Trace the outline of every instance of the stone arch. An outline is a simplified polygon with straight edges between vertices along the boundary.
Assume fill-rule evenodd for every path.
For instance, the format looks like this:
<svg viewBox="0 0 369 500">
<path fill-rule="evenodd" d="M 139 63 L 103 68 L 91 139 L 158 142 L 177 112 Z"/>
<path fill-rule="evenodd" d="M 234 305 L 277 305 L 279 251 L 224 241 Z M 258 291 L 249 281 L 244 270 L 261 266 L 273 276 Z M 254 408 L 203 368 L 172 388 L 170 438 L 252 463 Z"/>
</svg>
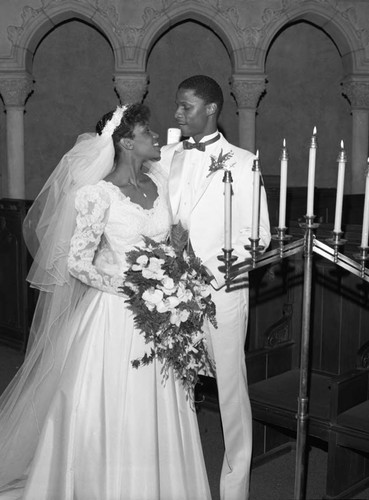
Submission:
<svg viewBox="0 0 369 500">
<path fill-rule="evenodd" d="M 236 24 L 237 20 L 232 19 L 226 9 L 222 9 L 211 4 L 201 3 L 191 0 L 185 2 L 175 3 L 160 11 L 157 11 L 152 8 L 146 8 L 144 11 L 144 25 L 141 31 L 138 50 L 138 57 L 136 61 L 137 66 L 144 70 L 150 50 L 163 33 L 183 21 L 194 21 L 202 24 L 211 30 L 217 35 L 224 45 L 230 57 L 232 66 L 235 64 L 234 54 L 237 52 L 238 44 Z"/>
<path fill-rule="evenodd" d="M 86 22 L 94 27 L 108 39 L 114 53 L 115 63 L 115 70 L 117 74 L 145 72 L 148 55 L 152 47 L 161 35 L 172 26 L 186 20 L 194 20 L 210 28 L 220 39 L 225 46 L 230 56 L 232 67 L 236 61 L 235 55 L 239 50 L 239 39 L 238 10 L 222 9 L 211 4 L 199 3 L 192 0 L 187 2 L 175 3 L 158 10 L 148 7 L 144 9 L 142 17 L 143 23 L 140 27 L 129 26 L 121 23 L 115 6 L 108 4 L 93 6 L 88 3 L 78 3 L 74 0 L 53 1 L 37 10 L 26 5 L 21 13 L 22 26 L 8 26 L 8 37 L 12 43 L 12 50 L 11 59 L 0 61 L 0 69 L 9 70 L 24 71 L 31 73 L 33 55 L 39 43 L 45 35 L 59 24 L 74 18 Z"/>
<path fill-rule="evenodd" d="M 8 36 L 13 45 L 11 70 L 24 71 L 32 74 L 32 63 L 34 54 L 37 47 L 44 36 L 58 25 L 69 20 L 76 19 L 85 22 L 94 27 L 107 39 L 111 46 L 114 54 L 116 66 L 121 64 L 120 60 L 122 55 L 120 38 L 115 31 L 108 12 L 86 3 L 78 3 L 72 0 L 63 0 L 63 2 L 52 2 L 45 6 L 38 9 L 34 9 L 30 7 L 24 7 L 22 13 L 23 24 L 19 27 L 13 26 L 8 26 Z M 7 60 L 5 70 L 10 70 L 9 60 Z"/>
<path fill-rule="evenodd" d="M 365 72 L 369 71 L 369 61 L 366 57 L 365 50 L 361 38 L 361 31 L 354 24 L 354 20 L 355 16 L 352 8 L 348 11 L 342 11 L 330 5 L 321 3 L 314 0 L 305 1 L 294 3 L 283 9 L 278 11 L 274 11 L 270 9 L 264 10 L 264 25 L 261 30 L 260 42 L 256 51 L 256 58 L 255 62 L 260 71 L 264 71 L 266 55 L 272 41 L 283 28 L 293 23 L 300 21 L 306 21 L 323 30 L 333 41 L 336 45 L 341 55 L 344 72 L 344 77 L 352 74 Z"/>
</svg>

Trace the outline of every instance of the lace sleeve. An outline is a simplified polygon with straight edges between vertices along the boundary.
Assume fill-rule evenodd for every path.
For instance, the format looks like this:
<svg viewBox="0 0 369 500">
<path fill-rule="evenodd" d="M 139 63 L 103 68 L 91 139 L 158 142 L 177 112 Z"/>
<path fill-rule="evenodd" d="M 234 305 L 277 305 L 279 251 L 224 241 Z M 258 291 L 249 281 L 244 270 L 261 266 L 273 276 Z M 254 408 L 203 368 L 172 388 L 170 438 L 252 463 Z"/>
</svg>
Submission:
<svg viewBox="0 0 369 500">
<path fill-rule="evenodd" d="M 110 293 L 119 294 L 119 288 L 122 284 L 123 280 L 123 276 L 115 275 L 112 276 L 104 273 L 94 265 L 94 257 L 103 235 L 107 220 L 109 211 L 110 203 L 109 195 L 100 189 L 96 186 L 87 186 L 79 190 L 76 197 L 75 207 L 77 211 L 76 228 L 72 237 L 68 259 L 68 268 L 70 273 L 76 278 L 88 285 Z"/>
</svg>

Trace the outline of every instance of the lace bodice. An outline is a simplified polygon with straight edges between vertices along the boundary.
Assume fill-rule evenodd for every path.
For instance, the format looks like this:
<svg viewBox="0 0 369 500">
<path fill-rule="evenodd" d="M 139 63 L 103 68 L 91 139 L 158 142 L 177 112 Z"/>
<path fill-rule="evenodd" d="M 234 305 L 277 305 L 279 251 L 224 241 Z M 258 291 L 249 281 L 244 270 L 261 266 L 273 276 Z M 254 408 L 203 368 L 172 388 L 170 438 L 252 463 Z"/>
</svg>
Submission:
<svg viewBox="0 0 369 500">
<path fill-rule="evenodd" d="M 77 210 L 76 229 L 72 238 L 68 260 L 68 267 L 71 274 L 83 282 L 98 289 L 112 293 L 118 293 L 123 280 L 123 274 L 126 269 L 125 253 L 135 247 L 143 243 L 143 236 L 147 236 L 158 241 L 165 238 L 168 233 L 170 222 L 170 217 L 167 203 L 166 180 L 161 172 L 157 169 L 148 174 L 156 184 L 158 188 L 158 196 L 152 209 L 147 210 L 134 203 L 120 191 L 118 187 L 109 182 L 101 181 L 94 185 L 85 186 L 77 192 L 75 205 Z"/>
</svg>

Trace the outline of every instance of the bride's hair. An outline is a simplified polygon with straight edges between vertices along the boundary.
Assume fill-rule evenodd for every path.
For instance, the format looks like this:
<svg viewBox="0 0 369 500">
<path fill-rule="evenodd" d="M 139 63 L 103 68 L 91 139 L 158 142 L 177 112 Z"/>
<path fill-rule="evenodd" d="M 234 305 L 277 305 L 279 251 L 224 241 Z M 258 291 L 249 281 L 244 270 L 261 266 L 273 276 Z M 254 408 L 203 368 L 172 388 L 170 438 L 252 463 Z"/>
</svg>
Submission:
<svg viewBox="0 0 369 500">
<path fill-rule="evenodd" d="M 120 124 L 115 129 L 112 135 L 114 145 L 118 143 L 121 138 L 133 138 L 133 133 L 134 127 L 138 124 L 144 125 L 149 121 L 150 115 L 150 111 L 148 106 L 138 103 L 128 105 L 123 114 Z M 113 118 L 114 111 L 110 111 L 103 116 L 96 125 L 96 131 L 100 136 L 106 124 Z"/>
</svg>

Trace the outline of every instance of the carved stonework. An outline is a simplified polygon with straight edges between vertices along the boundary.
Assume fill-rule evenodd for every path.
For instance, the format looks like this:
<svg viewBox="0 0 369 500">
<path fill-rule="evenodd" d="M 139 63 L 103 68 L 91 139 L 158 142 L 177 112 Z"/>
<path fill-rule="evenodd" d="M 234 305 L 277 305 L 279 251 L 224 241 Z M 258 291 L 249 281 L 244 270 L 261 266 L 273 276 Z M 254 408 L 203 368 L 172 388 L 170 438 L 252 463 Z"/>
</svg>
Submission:
<svg viewBox="0 0 369 500">
<path fill-rule="evenodd" d="M 343 83 L 343 94 L 347 97 L 350 102 L 353 109 L 369 109 L 369 82 L 359 82 L 352 81 Z"/>
<path fill-rule="evenodd" d="M 8 106 L 20 107 L 24 106 L 27 98 L 33 89 L 33 80 L 30 75 L 14 76 L 5 77 L 0 76 L 0 94 L 2 95 L 5 105 Z"/>
<path fill-rule="evenodd" d="M 136 47 L 140 46 L 141 41 L 146 34 L 152 30 L 152 27 L 157 20 L 164 19 L 171 19 L 176 15 L 176 11 L 186 3 L 186 7 L 190 10 L 196 9 L 198 3 L 203 6 L 208 10 L 209 18 L 212 19 L 216 17 L 223 18 L 229 26 L 228 33 L 236 33 L 237 36 L 242 39 L 244 38 L 244 29 L 240 26 L 238 9 L 235 7 L 225 8 L 220 8 L 221 0 L 199 0 L 190 2 L 187 0 L 162 0 L 162 9 L 155 9 L 151 7 L 146 7 L 143 12 L 142 18 L 143 24 L 139 27 L 135 27 L 127 25 L 115 26 L 115 30 L 118 35 L 122 37 L 125 48 L 125 52 L 127 59 L 133 59 Z"/>
<path fill-rule="evenodd" d="M 335 16 L 339 16 L 352 30 L 364 51 L 366 60 L 369 61 L 369 31 L 366 27 L 366 23 L 359 23 L 360 19 L 354 6 L 346 7 L 337 0 L 312 0 L 311 4 L 316 4 L 316 11 L 313 7 L 311 14 L 315 14 L 315 12 L 322 12 L 320 7 L 323 6 L 327 11 L 327 19 L 334 19 Z M 303 7 L 307 0 L 282 0 L 282 9 L 265 8 L 261 17 L 262 25 L 255 27 L 242 29 L 242 37 L 247 43 L 247 47 L 252 43 L 255 47 L 260 46 L 261 42 L 270 31 L 274 23 L 279 21 L 283 17 L 290 19 L 292 9 L 296 10 L 299 6 Z M 309 21 L 310 17 L 308 13 L 305 18 Z M 328 10 L 335 11 L 330 15 Z"/>
<path fill-rule="evenodd" d="M 140 102 L 142 102 L 143 98 L 147 91 L 148 83 L 148 79 L 146 74 L 142 75 L 131 75 L 133 76 L 126 75 L 122 76 L 117 74 L 114 79 L 116 92 L 119 96 L 121 103 L 122 104 Z"/>
<path fill-rule="evenodd" d="M 306 0 L 282 0 L 274 4 L 277 8 L 268 7 L 261 11 L 259 18 L 250 17 L 249 25 L 245 24 L 249 18 L 240 13 L 241 0 L 161 0 L 161 4 L 157 1 L 159 8 L 148 6 L 142 9 L 141 22 L 139 26 L 124 23 L 120 18 L 116 0 L 41 0 L 41 7 L 37 8 L 25 6 L 21 13 L 22 22 L 20 26 L 9 26 L 7 30 L 9 40 L 12 42 L 14 51 L 20 48 L 26 50 L 22 43 L 30 38 L 28 31 L 34 32 L 48 19 L 63 11 L 90 12 L 87 16 L 99 25 L 99 19 L 104 19 L 104 26 L 100 26 L 105 32 L 116 50 L 124 56 L 122 63 L 128 61 L 144 71 L 145 55 L 151 42 L 156 38 L 157 32 L 163 29 L 165 23 L 169 21 L 167 28 L 177 17 L 183 20 L 183 12 L 185 8 L 191 14 L 188 18 L 208 16 L 209 20 L 216 22 L 219 28 L 229 39 L 231 49 L 239 59 L 240 68 L 256 61 L 261 71 L 263 64 L 260 54 L 265 54 L 269 44 L 270 36 L 295 17 L 314 23 L 317 15 L 331 23 L 338 22 L 343 38 L 347 38 L 349 53 L 354 53 L 359 49 L 363 49 L 365 62 L 369 62 L 369 31 L 363 19 L 359 15 L 355 6 L 336 0 L 313 0 L 309 1 L 310 13 L 305 10 Z M 352 44 L 350 40 L 356 36 L 356 43 Z M 139 1 L 134 8 L 139 9 Z M 246 0 L 250 3 L 257 0 Z"/>
<path fill-rule="evenodd" d="M 266 85 L 265 80 L 253 81 L 255 80 L 239 79 L 233 78 L 231 84 L 232 88 L 232 92 L 237 102 L 238 108 L 249 108 L 256 109 L 258 103 L 260 98 L 265 91 Z"/>
</svg>

